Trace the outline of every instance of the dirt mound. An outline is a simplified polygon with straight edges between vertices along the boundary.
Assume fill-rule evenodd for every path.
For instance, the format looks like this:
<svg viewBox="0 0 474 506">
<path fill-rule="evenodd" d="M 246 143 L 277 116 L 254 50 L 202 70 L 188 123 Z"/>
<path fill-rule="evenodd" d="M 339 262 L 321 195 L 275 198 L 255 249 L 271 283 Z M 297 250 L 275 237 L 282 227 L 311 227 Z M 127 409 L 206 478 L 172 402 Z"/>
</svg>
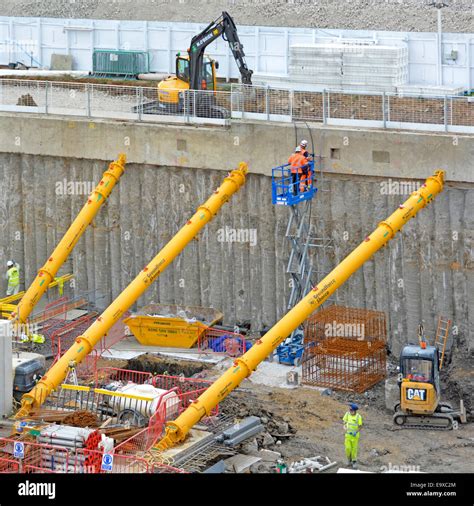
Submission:
<svg viewBox="0 0 474 506">
<path fill-rule="evenodd" d="M 150 372 L 153 374 L 166 374 L 174 376 L 178 376 L 183 373 L 185 377 L 191 377 L 205 370 L 209 369 L 210 365 L 196 361 L 178 360 L 154 355 L 146 353 L 135 358 L 128 360 L 125 368 L 131 370 Z"/>
</svg>

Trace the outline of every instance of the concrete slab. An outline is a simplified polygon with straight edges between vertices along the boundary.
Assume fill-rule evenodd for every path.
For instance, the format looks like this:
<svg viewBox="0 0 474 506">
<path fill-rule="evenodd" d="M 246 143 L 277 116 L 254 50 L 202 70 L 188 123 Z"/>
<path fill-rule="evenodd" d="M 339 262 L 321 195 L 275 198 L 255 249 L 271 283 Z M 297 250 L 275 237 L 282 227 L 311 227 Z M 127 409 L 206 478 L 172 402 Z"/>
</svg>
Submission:
<svg viewBox="0 0 474 506">
<path fill-rule="evenodd" d="M 233 470 L 237 473 L 243 473 L 249 470 L 250 467 L 261 460 L 261 458 L 253 456 L 238 454 L 225 460 L 224 462 L 227 468 L 228 469 Z"/>
<path fill-rule="evenodd" d="M 220 474 L 225 473 L 225 464 L 224 460 L 220 460 L 215 464 L 202 472 L 205 474 Z"/>
<path fill-rule="evenodd" d="M 212 434 L 207 431 L 199 430 L 195 429 L 191 429 L 184 443 L 164 451 L 161 455 L 164 459 L 171 459 L 175 458 L 182 452 L 187 450 L 198 443 L 205 438 Z"/>
<path fill-rule="evenodd" d="M 301 377 L 301 366 L 297 367 L 292 367 L 272 362 L 267 362 L 265 361 L 260 364 L 254 373 L 250 376 L 248 380 L 251 383 L 289 389 L 298 388 L 298 385 L 289 385 L 287 381 L 287 373 L 293 370 L 298 372 L 298 376 Z"/>
<path fill-rule="evenodd" d="M 281 453 L 279 452 L 274 451 L 266 449 L 260 449 L 256 454 L 256 456 L 259 456 L 263 461 L 270 462 L 275 462 L 282 457 Z"/>
<path fill-rule="evenodd" d="M 76 309 L 72 309 L 66 313 L 65 318 L 68 321 L 74 320 L 81 317 L 85 315 L 89 312 L 85 310 Z"/>
<path fill-rule="evenodd" d="M 72 70 L 73 66 L 73 59 L 72 55 L 62 54 L 54 54 L 54 52 L 51 56 L 51 62 L 50 66 L 51 70 Z"/>
</svg>

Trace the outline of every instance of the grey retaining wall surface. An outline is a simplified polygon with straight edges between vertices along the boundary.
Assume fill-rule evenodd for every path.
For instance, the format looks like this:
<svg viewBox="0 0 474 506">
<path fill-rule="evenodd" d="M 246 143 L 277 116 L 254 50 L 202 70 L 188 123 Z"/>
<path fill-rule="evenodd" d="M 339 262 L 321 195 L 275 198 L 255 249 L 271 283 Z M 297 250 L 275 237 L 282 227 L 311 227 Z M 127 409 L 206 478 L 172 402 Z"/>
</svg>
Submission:
<svg viewBox="0 0 474 506">
<path fill-rule="evenodd" d="M 390 343 L 395 354 L 403 343 L 416 340 L 416 326 L 424 318 L 428 330 L 434 329 L 437 314 L 451 316 L 474 350 L 474 280 L 473 276 L 474 190 L 465 185 L 452 182 L 432 205 L 420 212 L 387 247 L 380 251 L 338 291 L 337 301 L 344 304 L 383 310 L 388 314 Z M 284 314 L 288 288 L 285 270 L 288 248 L 284 235 L 289 210 L 271 205 L 271 179 L 265 175 L 249 174 L 247 183 L 206 228 L 197 241 L 193 241 L 138 302 L 138 307 L 150 301 L 210 306 L 223 310 L 227 323 L 251 321 L 255 329 L 272 324 Z M 186 221 L 223 179 L 223 171 L 131 163 L 107 203 L 77 246 L 61 272 L 75 272 L 78 291 L 97 290 L 108 303 L 120 292 Z M 65 181 L 97 182 L 108 164 L 97 160 L 0 153 L 0 266 L 13 256 L 23 267 L 24 280 L 30 282 L 84 203 L 86 195 L 61 195 Z M 322 218 L 318 231 L 334 238 L 334 248 L 327 259 L 316 257 L 315 261 L 321 271 L 328 272 L 405 199 L 406 195 L 384 195 L 378 178 L 329 174 L 325 190 L 313 201 L 312 214 L 315 224 Z M 225 226 L 230 234 L 233 229 L 256 229 L 256 244 L 226 241 Z M 6 281 L 2 277 L 0 285 L 3 292 L 6 288 Z"/>
</svg>

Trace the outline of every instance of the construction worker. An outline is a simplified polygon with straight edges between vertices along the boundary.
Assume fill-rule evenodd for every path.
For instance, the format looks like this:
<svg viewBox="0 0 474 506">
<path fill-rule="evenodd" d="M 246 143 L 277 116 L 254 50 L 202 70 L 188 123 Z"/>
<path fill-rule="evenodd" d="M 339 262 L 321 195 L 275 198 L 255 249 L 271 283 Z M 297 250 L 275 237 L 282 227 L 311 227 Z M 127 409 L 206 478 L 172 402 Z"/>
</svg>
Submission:
<svg viewBox="0 0 474 506">
<path fill-rule="evenodd" d="M 307 152 L 308 141 L 306 140 L 302 140 L 300 143 L 301 152 L 304 157 L 309 161 L 311 158 L 311 157 L 308 151 Z"/>
<path fill-rule="evenodd" d="M 300 177 L 303 172 L 303 168 L 307 163 L 305 158 L 302 154 L 300 146 L 297 146 L 294 153 L 289 157 L 288 162 L 290 166 L 292 178 L 292 182 L 293 194 L 297 195 L 298 191 L 298 187 L 300 184 Z"/>
<path fill-rule="evenodd" d="M 358 411 L 358 405 L 352 402 L 349 406 L 349 412 L 346 412 L 343 418 L 345 433 L 345 449 L 348 465 L 354 468 L 356 467 L 360 432 L 362 425 L 362 418 Z"/>
<path fill-rule="evenodd" d="M 8 285 L 6 294 L 7 296 L 17 294 L 19 291 L 20 278 L 19 280 L 20 272 L 19 274 L 20 268 L 19 264 L 15 263 L 11 259 L 7 263 L 7 269 L 6 278 L 8 282 Z"/>
<path fill-rule="evenodd" d="M 312 172 L 309 163 L 312 159 L 312 158 L 307 149 L 308 144 L 308 140 L 302 140 L 300 143 L 301 152 L 306 160 L 306 164 L 303 168 L 300 186 L 300 191 L 304 192 L 304 191 L 308 190 L 311 186 L 312 178 Z"/>
</svg>

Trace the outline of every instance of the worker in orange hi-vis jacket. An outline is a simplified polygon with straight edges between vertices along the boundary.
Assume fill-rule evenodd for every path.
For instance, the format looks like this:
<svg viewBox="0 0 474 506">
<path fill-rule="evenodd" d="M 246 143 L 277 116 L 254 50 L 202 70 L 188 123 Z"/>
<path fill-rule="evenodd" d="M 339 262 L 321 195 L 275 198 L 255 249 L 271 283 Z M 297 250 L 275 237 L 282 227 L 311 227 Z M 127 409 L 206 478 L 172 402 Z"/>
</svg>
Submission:
<svg viewBox="0 0 474 506">
<path fill-rule="evenodd" d="M 307 165 L 303 166 L 302 175 L 300 179 L 300 192 L 306 191 L 311 188 L 312 178 L 313 175 L 309 163 L 312 159 L 312 157 L 307 150 L 308 142 L 307 140 L 302 140 L 300 143 L 301 153 L 304 157 Z"/>
<path fill-rule="evenodd" d="M 302 154 L 300 146 L 297 146 L 294 153 L 289 157 L 288 162 L 290 166 L 292 177 L 292 183 L 293 193 L 295 196 L 298 192 L 298 188 L 300 184 L 300 177 L 303 172 L 303 168 L 307 163 L 306 158 Z"/>
</svg>

